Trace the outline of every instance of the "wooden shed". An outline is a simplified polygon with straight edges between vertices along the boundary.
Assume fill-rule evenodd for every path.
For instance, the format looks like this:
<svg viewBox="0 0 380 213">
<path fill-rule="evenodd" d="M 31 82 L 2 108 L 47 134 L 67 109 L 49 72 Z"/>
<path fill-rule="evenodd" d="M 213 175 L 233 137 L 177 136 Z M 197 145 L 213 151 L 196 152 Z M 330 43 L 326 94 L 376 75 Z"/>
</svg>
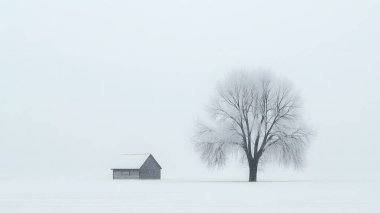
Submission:
<svg viewBox="0 0 380 213">
<path fill-rule="evenodd" d="M 151 154 L 125 154 L 121 156 L 121 160 L 117 166 L 112 168 L 113 174 L 113 179 L 161 179 L 161 167 L 159 164 Z"/>
</svg>

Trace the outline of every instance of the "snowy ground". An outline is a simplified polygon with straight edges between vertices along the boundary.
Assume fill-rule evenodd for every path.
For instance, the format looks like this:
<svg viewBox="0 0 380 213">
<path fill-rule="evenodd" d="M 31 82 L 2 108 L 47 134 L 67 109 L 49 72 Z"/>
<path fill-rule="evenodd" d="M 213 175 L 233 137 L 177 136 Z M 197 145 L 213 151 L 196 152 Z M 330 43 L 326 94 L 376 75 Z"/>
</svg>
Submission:
<svg viewBox="0 0 380 213">
<path fill-rule="evenodd" d="M 0 180 L 0 213 L 17 212 L 30 212 L 35 213 L 52 212 L 56 213 L 63 212 L 93 213 L 98 212 L 110 212 L 114 213 L 123 212 L 137 212 L 142 213 L 149 212 L 163 212 L 167 213 L 188 212 L 205 212 L 209 213 L 216 212 L 279 212 L 283 213 L 290 212 L 294 213 L 299 212 L 342 212 L 346 213 L 355 212 L 380 212 L 380 191 L 379 182 L 371 182 L 349 181 L 344 182 L 332 181 L 309 181 L 269 182 L 249 183 L 245 182 L 201 181 L 171 181 L 167 180 L 155 181 L 115 181 L 109 180 L 87 181 L 40 181 Z"/>
</svg>

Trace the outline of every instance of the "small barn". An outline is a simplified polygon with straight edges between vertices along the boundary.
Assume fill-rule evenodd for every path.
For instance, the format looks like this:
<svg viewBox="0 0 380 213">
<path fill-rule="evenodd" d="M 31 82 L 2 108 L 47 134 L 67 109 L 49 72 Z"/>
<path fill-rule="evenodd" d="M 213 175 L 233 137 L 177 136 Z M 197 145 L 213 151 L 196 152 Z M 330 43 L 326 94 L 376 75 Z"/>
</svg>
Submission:
<svg viewBox="0 0 380 213">
<path fill-rule="evenodd" d="M 150 154 L 125 154 L 122 155 L 118 165 L 112 168 L 113 175 L 113 179 L 161 179 L 161 167 L 154 157 Z"/>
</svg>

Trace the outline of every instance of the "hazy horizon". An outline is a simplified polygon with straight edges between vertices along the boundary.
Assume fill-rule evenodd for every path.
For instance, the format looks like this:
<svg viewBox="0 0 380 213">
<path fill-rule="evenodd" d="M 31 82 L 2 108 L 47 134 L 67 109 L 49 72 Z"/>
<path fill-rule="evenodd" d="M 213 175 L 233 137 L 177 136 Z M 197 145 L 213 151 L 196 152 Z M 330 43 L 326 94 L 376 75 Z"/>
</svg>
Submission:
<svg viewBox="0 0 380 213">
<path fill-rule="evenodd" d="M 299 172 L 274 167 L 259 173 L 259 178 L 280 180 L 301 179 L 380 179 L 380 159 L 377 135 L 380 121 L 380 24 L 380 2 L 375 0 L 355 1 L 351 0 L 313 1 L 201 1 L 197 0 L 133 1 L 105 1 L 64 1 L 8 1 L 1 4 L 0 15 L 0 178 L 43 178 L 110 177 L 114 156 L 126 153 L 152 153 L 163 167 L 162 176 L 166 179 L 247 179 L 247 168 L 232 159 L 227 167 L 221 170 L 209 169 L 200 160 L 191 143 L 195 125 L 214 93 L 217 83 L 231 71 L 241 69 L 252 70 L 264 68 L 291 82 L 302 97 L 304 116 L 316 132 L 307 154 L 305 170 Z"/>
</svg>

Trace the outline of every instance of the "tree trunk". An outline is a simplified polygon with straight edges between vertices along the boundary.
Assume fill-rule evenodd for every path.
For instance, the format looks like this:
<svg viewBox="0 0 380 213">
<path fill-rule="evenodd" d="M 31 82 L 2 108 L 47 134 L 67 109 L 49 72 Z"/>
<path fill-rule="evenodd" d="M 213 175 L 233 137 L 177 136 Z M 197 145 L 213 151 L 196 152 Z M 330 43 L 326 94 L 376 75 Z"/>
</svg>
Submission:
<svg viewBox="0 0 380 213">
<path fill-rule="evenodd" d="M 258 165 L 258 161 L 254 160 L 253 159 L 250 163 L 249 161 L 249 182 L 256 182 L 257 180 L 257 175 Z"/>
</svg>

